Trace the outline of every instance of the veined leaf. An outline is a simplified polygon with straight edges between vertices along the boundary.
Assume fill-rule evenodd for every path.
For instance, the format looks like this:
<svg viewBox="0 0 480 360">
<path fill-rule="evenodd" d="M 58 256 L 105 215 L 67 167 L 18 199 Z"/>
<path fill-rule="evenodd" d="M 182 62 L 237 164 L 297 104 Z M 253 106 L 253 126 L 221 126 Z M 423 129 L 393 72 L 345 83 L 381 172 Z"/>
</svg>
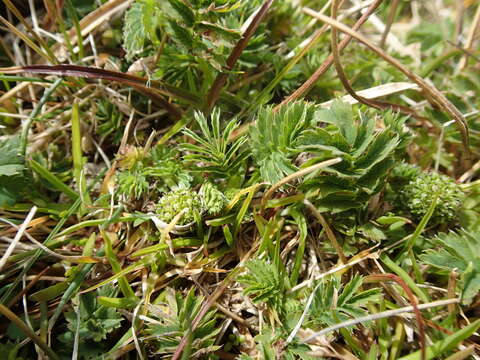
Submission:
<svg viewBox="0 0 480 360">
<path fill-rule="evenodd" d="M 18 200 L 21 190 L 26 183 L 26 179 L 24 173 L 25 168 L 23 156 L 21 154 L 20 139 L 19 135 L 5 140 L 0 140 L 0 206 L 3 206 L 7 204 L 12 205 Z"/>
<path fill-rule="evenodd" d="M 357 136 L 358 128 L 354 121 L 352 110 L 351 106 L 347 104 L 340 101 L 334 101 L 330 109 L 322 109 L 317 111 L 316 116 L 323 122 L 333 124 L 339 128 L 341 133 L 345 139 L 350 145 L 354 144 Z"/>
<path fill-rule="evenodd" d="M 182 45 L 189 49 L 193 48 L 194 44 L 194 38 L 190 31 L 186 28 L 180 25 L 176 22 L 172 20 L 168 21 L 168 28 L 171 35 Z"/>
<path fill-rule="evenodd" d="M 0 176 L 9 176 L 13 175 L 20 174 L 24 167 L 23 158 L 20 154 L 20 136 L 15 136 L 4 140 L 0 140 Z"/>
<path fill-rule="evenodd" d="M 360 120 L 356 120 L 350 105 L 336 101 L 329 110 L 320 110 L 316 112 L 317 121 L 326 123 L 327 126 L 305 131 L 298 141 L 298 148 L 311 154 L 309 161 L 305 165 L 320 161 L 333 155 L 341 156 L 343 161 L 326 169 L 324 174 L 317 176 L 307 176 L 302 186 L 303 191 L 316 195 L 315 205 L 322 211 L 332 211 L 337 213 L 365 206 L 371 196 L 380 191 L 385 184 L 384 180 L 390 170 L 395 163 L 395 153 L 408 142 L 402 127 L 405 119 L 388 112 L 384 116 L 384 129 L 375 131 L 376 115 L 369 111 L 364 114 L 359 113 Z"/>
<path fill-rule="evenodd" d="M 188 6 L 183 2 L 179 0 L 168 0 L 168 2 L 172 8 L 181 18 L 187 27 L 191 27 L 194 25 L 196 18 L 194 11 Z"/>
<path fill-rule="evenodd" d="M 146 5 L 142 2 L 134 2 L 130 8 L 125 15 L 123 31 L 124 41 L 124 48 L 127 53 L 127 59 L 132 59 L 134 55 L 142 51 L 144 47 L 145 42 L 147 38 L 147 32 L 145 28 L 143 20 L 144 18 L 144 13 L 146 9 Z"/>
<path fill-rule="evenodd" d="M 199 29 L 211 31 L 215 32 L 231 40 L 237 40 L 241 37 L 241 33 L 237 30 L 230 29 L 219 25 L 217 24 L 211 23 L 204 21 L 197 23 L 197 25 Z"/>
</svg>

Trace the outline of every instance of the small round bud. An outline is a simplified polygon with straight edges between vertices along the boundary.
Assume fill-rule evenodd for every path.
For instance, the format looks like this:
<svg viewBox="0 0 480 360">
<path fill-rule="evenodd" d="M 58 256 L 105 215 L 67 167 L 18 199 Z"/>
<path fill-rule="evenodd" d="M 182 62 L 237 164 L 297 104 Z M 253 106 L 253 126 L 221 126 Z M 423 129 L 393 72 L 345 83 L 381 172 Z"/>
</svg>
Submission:
<svg viewBox="0 0 480 360">
<path fill-rule="evenodd" d="M 419 220 L 426 214 L 434 199 L 438 195 L 436 206 L 431 219 L 437 222 L 449 222 L 455 220 L 462 203 L 463 193 L 459 186 L 454 180 L 447 176 L 433 172 L 422 173 L 412 180 L 402 189 L 400 198 L 407 210 Z"/>
</svg>

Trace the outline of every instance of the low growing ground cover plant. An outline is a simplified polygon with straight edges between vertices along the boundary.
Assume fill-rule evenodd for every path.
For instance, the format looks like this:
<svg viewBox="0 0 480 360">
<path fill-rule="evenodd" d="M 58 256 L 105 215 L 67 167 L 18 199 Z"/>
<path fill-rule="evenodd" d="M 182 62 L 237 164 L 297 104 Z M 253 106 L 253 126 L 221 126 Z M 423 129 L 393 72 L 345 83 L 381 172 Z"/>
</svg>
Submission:
<svg viewBox="0 0 480 360">
<path fill-rule="evenodd" d="M 4 0 L 0 20 L 0 312 L 0 353 L 9 359 L 356 359 L 362 360 L 479 359 L 480 297 L 480 181 L 479 62 L 480 4 L 474 1 L 178 0 L 110 0 L 20 1 Z"/>
</svg>

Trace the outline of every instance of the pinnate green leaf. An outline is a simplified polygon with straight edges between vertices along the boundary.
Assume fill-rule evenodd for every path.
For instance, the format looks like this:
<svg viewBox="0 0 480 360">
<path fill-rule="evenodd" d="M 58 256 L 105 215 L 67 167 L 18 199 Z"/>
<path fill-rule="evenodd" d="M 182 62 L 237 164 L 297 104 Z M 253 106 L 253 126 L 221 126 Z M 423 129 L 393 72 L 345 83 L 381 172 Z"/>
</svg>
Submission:
<svg viewBox="0 0 480 360">
<path fill-rule="evenodd" d="M 465 229 L 458 232 L 451 232 L 447 234 L 443 233 L 437 236 L 433 241 L 437 248 L 426 250 L 421 258 L 425 263 L 440 269 L 451 271 L 456 271 L 460 274 L 461 284 L 459 288 L 462 294 L 462 301 L 466 304 L 470 303 L 480 290 L 480 254 L 477 249 L 480 249 L 480 237 L 477 233 L 469 232 Z"/>
</svg>

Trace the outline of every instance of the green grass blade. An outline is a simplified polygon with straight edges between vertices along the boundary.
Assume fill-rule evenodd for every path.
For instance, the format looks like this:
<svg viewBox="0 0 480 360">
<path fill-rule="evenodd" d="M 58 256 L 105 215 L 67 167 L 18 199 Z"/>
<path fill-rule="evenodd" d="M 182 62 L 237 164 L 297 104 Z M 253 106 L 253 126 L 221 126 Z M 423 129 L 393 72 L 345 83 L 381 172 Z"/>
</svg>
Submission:
<svg viewBox="0 0 480 360">
<path fill-rule="evenodd" d="M 54 174 L 44 167 L 39 163 L 32 159 L 29 162 L 30 167 L 41 177 L 48 181 L 52 186 L 69 197 L 73 200 L 76 200 L 79 196 L 79 194 L 66 185 Z"/>
<path fill-rule="evenodd" d="M 81 32 L 81 28 L 77 14 L 77 13 L 73 5 L 71 0 L 67 0 L 66 3 L 66 8 L 69 15 L 72 20 L 76 33 L 77 38 L 77 42 L 79 50 L 79 59 L 83 59 L 85 55 L 84 54 L 83 37 Z"/>
<path fill-rule="evenodd" d="M 430 302 L 428 295 L 421 289 L 420 289 L 406 271 L 404 270 L 393 261 L 385 254 L 381 254 L 380 260 L 391 270 L 402 279 L 419 298 L 424 302 Z"/>
<path fill-rule="evenodd" d="M 74 177 L 82 199 L 82 202 L 87 205 L 91 205 L 91 201 L 86 185 L 86 181 L 83 169 L 84 161 L 82 156 L 81 141 L 80 116 L 79 118 L 79 107 L 78 103 L 74 103 L 72 110 L 71 126 L 72 130 L 72 151 L 74 170 Z"/>
<path fill-rule="evenodd" d="M 105 231 L 101 231 L 102 237 L 104 241 L 105 254 L 111 266 L 114 273 L 118 273 L 122 270 L 121 265 L 113 249 L 110 237 L 108 235 Z M 131 299 L 135 299 L 136 297 L 134 292 L 127 279 L 123 275 L 118 278 L 118 282 L 120 289 L 125 297 Z"/>
<path fill-rule="evenodd" d="M 47 89 L 37 105 L 35 107 L 29 117 L 22 130 L 21 137 L 21 151 L 24 156 L 26 155 L 26 151 L 28 139 L 28 134 L 31 126 L 38 115 L 39 115 L 42 108 L 44 106 L 48 99 L 62 82 L 64 80 L 59 78 L 52 84 L 50 88 Z"/>
</svg>

